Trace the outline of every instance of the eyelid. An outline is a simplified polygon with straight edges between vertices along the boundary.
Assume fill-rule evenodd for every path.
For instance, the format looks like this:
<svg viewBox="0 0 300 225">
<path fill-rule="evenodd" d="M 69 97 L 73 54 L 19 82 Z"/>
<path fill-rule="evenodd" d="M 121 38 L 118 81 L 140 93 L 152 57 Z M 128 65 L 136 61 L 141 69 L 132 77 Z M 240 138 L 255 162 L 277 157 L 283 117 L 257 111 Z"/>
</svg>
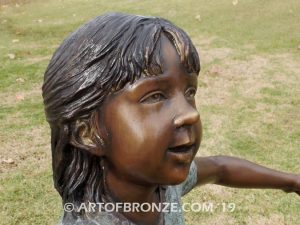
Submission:
<svg viewBox="0 0 300 225">
<path fill-rule="evenodd" d="M 195 91 L 194 92 L 193 97 L 195 96 L 197 91 L 197 87 L 191 86 L 190 88 L 189 86 L 185 92 L 186 93 L 190 91 L 191 90 Z"/>
<path fill-rule="evenodd" d="M 163 96 L 164 100 L 166 98 L 165 94 L 161 91 L 152 91 L 148 93 L 141 98 L 139 102 L 141 103 L 150 103 L 159 102 L 160 100 L 149 101 L 147 102 L 147 100 L 148 100 L 153 96 L 157 94 L 161 94 L 159 95 Z"/>
</svg>

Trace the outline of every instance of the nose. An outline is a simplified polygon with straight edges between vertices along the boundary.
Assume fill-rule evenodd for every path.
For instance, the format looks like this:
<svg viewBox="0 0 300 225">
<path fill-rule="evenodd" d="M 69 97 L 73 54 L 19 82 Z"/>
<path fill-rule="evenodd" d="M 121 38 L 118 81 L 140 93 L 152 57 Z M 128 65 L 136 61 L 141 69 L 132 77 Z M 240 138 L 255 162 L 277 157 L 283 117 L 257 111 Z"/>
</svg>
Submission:
<svg viewBox="0 0 300 225">
<path fill-rule="evenodd" d="M 178 112 L 177 116 L 175 116 L 174 121 L 174 126 L 177 128 L 179 128 L 186 125 L 192 125 L 196 123 L 200 120 L 200 116 L 196 108 L 189 102 L 185 99 L 184 98 L 184 103 L 182 100 L 179 105 L 178 103 L 177 109 L 180 109 L 176 112 Z"/>
</svg>

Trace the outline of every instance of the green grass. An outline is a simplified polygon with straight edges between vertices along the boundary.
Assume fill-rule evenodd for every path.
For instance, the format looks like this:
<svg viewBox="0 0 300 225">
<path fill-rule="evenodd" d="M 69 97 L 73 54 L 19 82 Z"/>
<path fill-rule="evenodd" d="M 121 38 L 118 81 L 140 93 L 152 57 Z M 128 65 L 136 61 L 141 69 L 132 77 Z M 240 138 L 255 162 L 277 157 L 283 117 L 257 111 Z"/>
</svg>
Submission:
<svg viewBox="0 0 300 225">
<path fill-rule="evenodd" d="M 31 169 L 18 171 L 9 177 L 1 181 L 1 195 L 0 200 L 1 210 L 0 214 L 1 218 L 1 224 L 55 224 L 59 220 L 59 216 L 61 212 L 61 209 L 57 203 L 60 201 L 51 184 L 52 182 L 52 172 L 48 169 L 44 171 L 36 171 L 36 169 L 32 167 Z"/>
<path fill-rule="evenodd" d="M 57 47 L 69 33 L 85 22 L 102 13 L 115 11 L 164 17 L 186 30 L 199 50 L 202 62 L 202 71 L 199 77 L 199 89 L 198 104 L 204 128 L 203 142 L 198 155 L 208 155 L 223 154 L 239 156 L 276 169 L 300 173 L 300 117 L 300 91 L 300 64 L 300 28 L 300 2 L 296 0 L 278 1 L 242 0 L 235 6 L 228 0 L 212 1 L 195 0 L 179 1 L 175 0 L 159 1 L 102 1 L 98 0 L 78 1 L 51 1 L 19 1 L 19 8 L 12 4 L 0 8 L 0 130 L 0 158 L 12 158 L 17 165 L 0 164 L 0 224 L 55 224 L 61 216 L 61 201 L 53 186 L 51 167 L 49 129 L 45 121 L 40 88 L 43 80 L 43 74 L 51 56 Z M 287 195 L 281 191 L 259 190 L 243 190 L 207 185 L 194 190 L 184 198 L 185 202 L 195 202 L 236 203 L 236 209 L 233 213 L 217 211 L 213 213 L 186 213 L 187 224 L 277 224 L 298 225 L 300 220 L 300 211 L 299 197 L 293 194 Z M 14 95 L 24 93 L 24 100 L 18 101 Z M 15 59 L 9 59 L 8 54 L 15 54 Z M 216 72 L 211 72 L 216 65 L 220 69 Z M 25 82 L 16 82 L 21 77 Z M 231 50 L 224 55 L 225 48 Z M 200 14 L 201 21 L 195 19 Z"/>
</svg>

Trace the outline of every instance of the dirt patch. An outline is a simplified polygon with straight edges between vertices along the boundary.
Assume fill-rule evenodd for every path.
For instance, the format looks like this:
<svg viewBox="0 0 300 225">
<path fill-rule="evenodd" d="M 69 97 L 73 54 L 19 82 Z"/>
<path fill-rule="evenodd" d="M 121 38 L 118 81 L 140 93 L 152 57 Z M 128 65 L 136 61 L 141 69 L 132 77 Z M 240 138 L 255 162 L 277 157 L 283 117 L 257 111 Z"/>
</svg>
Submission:
<svg viewBox="0 0 300 225">
<path fill-rule="evenodd" d="M 230 199 L 232 197 L 233 193 L 226 187 L 212 184 L 209 184 L 201 187 L 202 191 L 211 193 L 209 194 L 213 196 L 215 197 L 213 198 Z M 213 199 L 209 199 L 206 197 L 204 197 L 204 201 L 210 201 Z"/>
<path fill-rule="evenodd" d="M 202 48 L 204 49 L 198 49 L 199 55 L 200 55 L 200 59 L 202 64 L 209 64 L 216 60 L 221 60 L 226 58 L 230 56 L 233 52 L 233 50 L 229 48 L 218 48 L 208 49 Z"/>
<path fill-rule="evenodd" d="M 42 62 L 43 61 L 49 61 L 51 57 L 52 56 L 41 56 L 39 57 L 26 58 L 25 60 L 25 63 L 28 65 L 30 65 Z"/>
<path fill-rule="evenodd" d="M 18 102 L 33 98 L 42 98 L 42 89 L 41 91 L 42 84 L 36 84 L 31 90 L 17 91 L 19 92 L 14 91 L 4 92 L 0 92 L 1 106 L 4 107 L 11 106 L 15 106 Z M 29 81 L 24 80 L 24 82 L 28 82 Z"/>
<path fill-rule="evenodd" d="M 187 222 L 187 224 L 191 225 L 198 224 L 202 224 L 217 225 L 221 225 L 219 224 L 226 225 L 234 225 L 238 224 L 236 220 L 232 217 L 229 215 L 222 213 L 223 214 L 218 214 L 214 213 L 213 216 L 214 217 L 208 217 L 210 218 L 205 217 L 201 218 L 201 223 L 199 223 L 199 217 L 195 217 L 195 219 L 188 217 L 190 218 Z"/>
<path fill-rule="evenodd" d="M 239 129 L 254 140 L 262 132 L 261 127 L 262 124 L 275 124 L 279 116 L 278 112 L 283 112 L 294 109 L 295 100 L 288 102 L 270 103 L 263 101 L 266 96 L 276 100 L 276 93 L 281 94 L 280 89 L 289 94 L 289 92 L 293 93 L 292 99 L 300 99 L 300 91 L 295 91 L 296 85 L 299 81 L 300 65 L 295 58 L 291 54 L 257 55 L 250 55 L 245 58 L 240 59 L 236 57 L 236 51 L 231 49 L 223 48 L 219 49 L 203 49 L 202 63 L 206 69 L 200 72 L 199 79 L 199 88 L 196 96 L 197 106 L 201 114 L 202 122 L 206 128 L 204 131 L 202 144 L 198 153 L 199 156 L 206 156 L 218 154 L 230 154 L 230 148 L 226 134 L 230 131 L 231 119 L 237 119 L 233 115 L 239 112 L 244 105 L 248 113 L 256 115 L 254 120 L 245 127 L 240 127 Z M 294 123 L 289 123 L 285 126 L 290 126 Z M 298 97 L 293 95 L 298 92 Z M 257 143 L 261 145 L 261 149 L 265 149 L 261 144 Z M 215 59 L 218 59 L 215 64 Z"/>
<path fill-rule="evenodd" d="M 298 78 L 297 74 L 300 74 L 300 66 L 289 54 L 281 55 L 264 56 L 254 55 L 247 60 L 242 60 L 234 59 L 230 56 L 235 53 L 230 49 L 213 49 L 211 50 L 205 50 L 202 59 L 205 63 L 213 62 L 216 58 L 221 60 L 217 65 L 213 64 L 208 66 L 207 70 L 201 73 L 199 77 L 200 83 L 204 84 L 204 87 L 199 87 L 199 95 L 197 95 L 200 104 L 205 105 L 221 105 L 228 104 L 228 102 L 232 97 L 233 94 L 237 94 L 249 98 L 257 99 L 261 97 L 261 90 L 266 88 L 275 89 L 274 83 L 284 83 L 284 85 L 293 85 Z M 290 74 L 288 80 L 286 74 L 275 72 L 270 74 L 270 70 L 279 66 L 279 63 L 281 68 L 285 68 L 286 72 Z"/>
<path fill-rule="evenodd" d="M 0 6 L 5 8 L 5 6 L 14 5 L 17 7 L 18 7 L 22 4 L 26 4 L 32 1 L 33 0 L 0 0 Z"/>
<path fill-rule="evenodd" d="M 25 165 L 34 165 L 38 168 L 45 168 L 50 166 L 50 147 L 49 132 L 47 128 L 42 126 L 38 126 L 29 130 L 19 130 L 8 136 L 1 136 L 0 159 L 0 173 L 4 173 L 12 169 L 20 168 Z"/>
<path fill-rule="evenodd" d="M 201 50 L 205 48 L 209 48 L 212 44 L 217 38 L 216 36 L 206 37 L 208 36 L 201 36 L 199 37 L 194 39 L 193 41 L 197 47 L 199 46 Z M 198 48 L 197 48 L 198 50 L 200 49 Z"/>
<path fill-rule="evenodd" d="M 247 220 L 247 224 L 252 225 L 275 225 L 273 224 L 280 225 L 284 225 L 286 224 L 284 219 L 284 215 L 280 214 L 271 214 L 271 215 L 267 217 L 265 216 L 261 216 L 253 215 L 249 216 Z"/>
</svg>

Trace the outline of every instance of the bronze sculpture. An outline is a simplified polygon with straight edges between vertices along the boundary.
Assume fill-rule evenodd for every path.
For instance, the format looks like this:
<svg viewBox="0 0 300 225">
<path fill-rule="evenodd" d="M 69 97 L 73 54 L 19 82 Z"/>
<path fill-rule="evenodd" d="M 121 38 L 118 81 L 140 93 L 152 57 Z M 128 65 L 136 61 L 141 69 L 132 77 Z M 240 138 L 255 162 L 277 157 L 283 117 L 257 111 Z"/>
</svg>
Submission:
<svg viewBox="0 0 300 225">
<path fill-rule="evenodd" d="M 95 18 L 75 31 L 63 42 L 54 55 L 45 73 L 43 92 L 46 116 L 51 128 L 51 141 L 53 170 L 55 186 L 65 203 L 72 203 L 75 209 L 64 214 L 61 224 L 184 224 L 182 212 L 166 212 L 156 211 L 142 212 L 124 211 L 123 205 L 121 212 L 106 212 L 98 205 L 91 211 L 82 208 L 82 203 L 106 203 L 111 202 L 146 203 L 159 203 L 170 201 L 180 204 L 178 197 L 185 194 L 194 186 L 210 182 L 230 186 L 260 188 L 277 188 L 298 193 L 300 192 L 300 176 L 279 172 L 239 159 L 225 156 L 205 157 L 198 157 L 193 161 L 201 141 L 202 131 L 200 117 L 196 109 L 194 96 L 197 90 L 197 77 L 200 70 L 200 62 L 196 49 L 185 32 L 168 21 L 160 18 L 111 13 Z"/>
</svg>

